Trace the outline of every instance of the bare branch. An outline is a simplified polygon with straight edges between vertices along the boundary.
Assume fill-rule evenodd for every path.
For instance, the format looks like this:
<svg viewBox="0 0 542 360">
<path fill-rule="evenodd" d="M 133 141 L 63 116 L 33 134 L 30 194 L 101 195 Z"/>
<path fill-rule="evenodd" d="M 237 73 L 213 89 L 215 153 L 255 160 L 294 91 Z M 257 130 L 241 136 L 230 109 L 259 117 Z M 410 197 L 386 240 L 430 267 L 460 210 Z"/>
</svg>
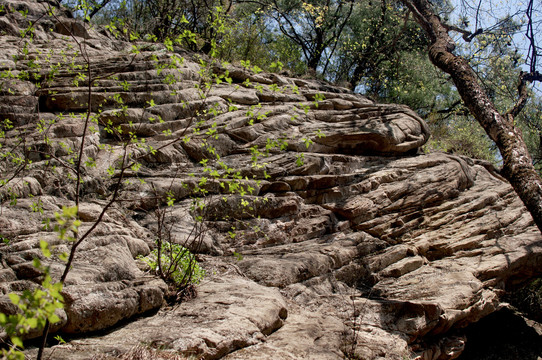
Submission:
<svg viewBox="0 0 542 360">
<path fill-rule="evenodd" d="M 536 71 L 533 73 L 528 73 L 521 71 L 519 76 L 518 93 L 518 99 L 513 107 L 505 113 L 505 116 L 517 117 L 523 109 L 526 104 L 529 95 L 528 92 L 528 84 L 529 84 L 535 81 L 542 81 L 542 74 Z"/>
<path fill-rule="evenodd" d="M 526 15 L 528 20 L 527 25 L 526 36 L 529 41 L 529 45 L 526 63 L 530 66 L 530 73 L 535 75 L 536 69 L 536 65 L 538 53 L 536 44 L 535 40 L 535 36 L 533 28 L 533 0 L 529 0 L 528 6 L 526 11 Z"/>
</svg>

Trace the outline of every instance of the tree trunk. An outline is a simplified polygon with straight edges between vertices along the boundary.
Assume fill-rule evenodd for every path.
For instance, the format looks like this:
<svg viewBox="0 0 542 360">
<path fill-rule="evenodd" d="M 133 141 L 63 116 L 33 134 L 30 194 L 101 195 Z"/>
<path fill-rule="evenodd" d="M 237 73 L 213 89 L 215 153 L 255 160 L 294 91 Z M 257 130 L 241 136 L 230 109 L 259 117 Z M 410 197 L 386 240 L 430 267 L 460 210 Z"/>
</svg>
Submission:
<svg viewBox="0 0 542 360">
<path fill-rule="evenodd" d="M 323 52 L 325 48 L 324 39 L 325 35 L 320 28 L 316 28 L 316 37 L 313 41 L 317 44 L 314 47 L 314 51 L 311 53 L 307 63 L 308 68 L 312 69 L 316 71 L 322 57 Z"/>
<path fill-rule="evenodd" d="M 484 90 L 479 84 L 475 73 L 464 58 L 454 55 L 455 44 L 448 34 L 449 29 L 434 12 L 428 0 L 402 0 L 405 5 L 413 12 L 417 21 L 422 27 L 430 38 L 429 56 L 432 63 L 450 75 L 463 101 L 471 113 L 482 126 L 490 137 L 497 145 L 501 153 L 503 164 L 502 174 L 510 183 L 531 214 L 538 228 L 542 231 L 542 181 L 534 167 L 529 153 L 520 130 L 514 126 L 514 115 L 512 111 L 505 114 L 500 114 Z"/>
</svg>

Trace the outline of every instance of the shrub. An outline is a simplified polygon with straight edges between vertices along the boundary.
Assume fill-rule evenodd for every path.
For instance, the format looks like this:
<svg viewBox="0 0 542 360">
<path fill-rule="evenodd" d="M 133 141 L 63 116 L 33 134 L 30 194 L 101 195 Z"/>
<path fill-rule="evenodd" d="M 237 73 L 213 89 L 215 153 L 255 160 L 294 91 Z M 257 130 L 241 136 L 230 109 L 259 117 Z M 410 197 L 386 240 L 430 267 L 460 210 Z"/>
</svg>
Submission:
<svg viewBox="0 0 542 360">
<path fill-rule="evenodd" d="M 205 275 L 205 270 L 200 267 L 194 255 L 187 249 L 180 245 L 168 242 L 162 242 L 161 246 L 157 247 L 149 255 L 138 257 L 143 261 L 155 272 L 163 279 L 170 284 L 174 285 L 176 288 L 181 289 L 193 284 L 198 284 Z"/>
</svg>

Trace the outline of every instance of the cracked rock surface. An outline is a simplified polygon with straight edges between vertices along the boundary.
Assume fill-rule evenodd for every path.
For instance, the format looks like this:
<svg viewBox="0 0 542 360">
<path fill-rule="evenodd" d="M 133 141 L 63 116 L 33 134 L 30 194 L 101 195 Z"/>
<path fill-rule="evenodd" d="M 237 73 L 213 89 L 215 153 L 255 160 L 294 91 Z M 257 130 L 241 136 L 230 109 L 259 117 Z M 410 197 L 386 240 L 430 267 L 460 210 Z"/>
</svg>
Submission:
<svg viewBox="0 0 542 360">
<path fill-rule="evenodd" d="M 96 163 L 83 171 L 79 212 L 82 233 L 93 226 L 100 217 L 119 175 L 107 173 L 123 153 L 126 137 L 136 136 L 157 151 L 134 147 L 130 151 L 140 159 L 141 167 L 126 170 L 118 201 L 108 208 L 98 226 L 79 248 L 64 287 L 65 306 L 55 329 L 70 338 L 67 344 L 51 347 L 52 359 L 115 358 L 141 345 L 203 359 L 336 359 L 355 355 L 365 359 L 453 359 L 462 352 L 466 340 L 460 329 L 502 308 L 500 297 L 509 287 L 541 274 L 542 237 L 518 197 L 490 164 L 448 154 L 421 154 L 420 149 L 430 136 L 425 122 L 405 106 L 376 103 L 360 95 L 318 81 L 292 78 L 285 74 L 254 73 L 235 66 L 212 66 L 211 74 L 231 76 L 231 83 L 214 84 L 202 100 L 197 88 L 204 80 L 197 57 L 176 48 L 175 55 L 159 44 L 139 43 L 142 52 L 133 55 L 131 43 L 119 40 L 101 30 L 88 28 L 59 12 L 56 17 L 42 16 L 56 1 L 0 1 L 7 9 L 28 9 L 28 19 L 15 11 L 0 12 L 1 73 L 28 71 L 31 77 L 3 78 L 0 93 L 0 119 L 9 119 L 13 125 L 1 141 L 3 147 L 15 146 L 22 132 L 26 137 L 25 147 L 32 162 L 25 170 L 14 174 L 9 187 L 1 187 L 0 235 L 10 243 L 0 245 L 0 312 L 14 312 L 7 294 L 38 286 L 41 274 L 31 265 L 34 256 L 48 262 L 54 279 L 59 279 L 65 263 L 42 258 L 39 240 L 45 240 L 60 253 L 69 247 L 41 223 L 74 202 L 76 189 L 65 167 L 49 165 L 70 159 L 69 147 L 79 148 L 84 136 L 83 160 Z M 155 247 L 156 211 L 164 208 L 166 195 L 176 199 L 165 220 L 173 238 L 194 250 L 208 274 L 197 287 L 198 296 L 173 306 L 163 306 L 167 285 L 142 267 L 136 256 L 146 255 Z M 76 75 L 63 60 L 63 51 L 75 64 L 86 65 L 76 50 L 79 43 L 85 46 L 93 76 L 99 76 L 89 96 L 87 84 L 75 84 Z M 21 56 L 19 30 L 35 19 L 37 28 L 27 56 L 15 61 L 13 55 Z M 231 195 L 223 164 L 238 173 L 241 191 Z M 205 213 L 193 212 L 192 194 L 196 188 L 204 188 Z M 204 230 L 196 243 L 189 241 L 196 218 L 202 215 Z M 45 81 L 50 64 L 64 64 L 52 81 Z M 84 128 L 89 97 L 94 129 Z M 167 67 L 175 56 L 185 59 L 177 68 Z M 2 160 L 0 172 L 10 177 L 10 166 Z M 107 130 L 113 125 L 119 131 L 116 137 Z M 260 167 L 253 165 L 257 149 Z M 39 200 L 41 212 L 31 210 Z M 47 141 L 40 126 L 46 123 Z"/>
</svg>

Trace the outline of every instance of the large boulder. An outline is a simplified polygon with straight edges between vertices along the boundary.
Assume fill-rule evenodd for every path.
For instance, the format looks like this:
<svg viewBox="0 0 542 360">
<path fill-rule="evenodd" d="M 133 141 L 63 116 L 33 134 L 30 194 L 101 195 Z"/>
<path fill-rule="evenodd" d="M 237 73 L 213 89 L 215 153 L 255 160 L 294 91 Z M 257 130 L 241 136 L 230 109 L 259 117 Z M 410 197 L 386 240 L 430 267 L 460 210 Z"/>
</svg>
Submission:
<svg viewBox="0 0 542 360">
<path fill-rule="evenodd" d="M 283 74 L 254 73 L 234 66 L 224 67 L 209 60 L 204 72 L 199 58 L 178 48 L 172 53 L 160 44 L 126 42 L 58 13 L 54 19 L 44 14 L 55 1 L 0 1 L 8 9 L 0 15 L 1 38 L 0 71 L 15 76 L 1 79 L 0 118 L 10 121 L 1 149 L 19 149 L 22 134 L 28 167 L 18 167 L 7 161 L 0 162 L 0 172 L 10 183 L 0 187 L 1 285 L 0 310 L 8 314 L 16 311 L 7 294 L 37 287 L 43 275 L 31 263 L 36 256 L 49 266 L 53 279 L 58 280 L 66 265 L 56 257 L 47 260 L 40 250 L 40 239 L 49 242 L 56 255 L 71 248 L 50 226 L 62 209 L 79 203 L 80 235 L 92 230 L 78 248 L 63 290 L 62 322 L 52 330 L 78 337 L 50 351 L 52 359 L 112 358 L 144 347 L 207 359 L 340 359 L 344 357 L 375 359 L 451 359 L 459 356 L 467 340 L 461 329 L 503 307 L 501 297 L 509 288 L 541 273 L 542 237 L 524 206 L 491 164 L 449 154 L 423 154 L 420 149 L 430 136 L 426 123 L 405 106 L 378 104 L 356 93 L 315 80 L 295 79 Z M 195 251 L 208 275 L 197 288 L 198 297 L 164 308 L 167 285 L 146 271 L 136 257 L 149 254 L 160 235 Z M 21 53 L 19 31 L 27 24 L 17 9 L 28 10 L 30 20 L 40 20 L 27 54 Z M 75 70 L 88 66 L 94 79 L 89 93 L 87 79 Z M 122 170 L 117 168 L 127 157 L 138 161 Z M 75 50 L 84 42 L 88 62 Z M 83 171 L 73 171 L 80 153 Z M 140 46 L 140 53 L 131 53 L 132 45 Z"/>
</svg>

